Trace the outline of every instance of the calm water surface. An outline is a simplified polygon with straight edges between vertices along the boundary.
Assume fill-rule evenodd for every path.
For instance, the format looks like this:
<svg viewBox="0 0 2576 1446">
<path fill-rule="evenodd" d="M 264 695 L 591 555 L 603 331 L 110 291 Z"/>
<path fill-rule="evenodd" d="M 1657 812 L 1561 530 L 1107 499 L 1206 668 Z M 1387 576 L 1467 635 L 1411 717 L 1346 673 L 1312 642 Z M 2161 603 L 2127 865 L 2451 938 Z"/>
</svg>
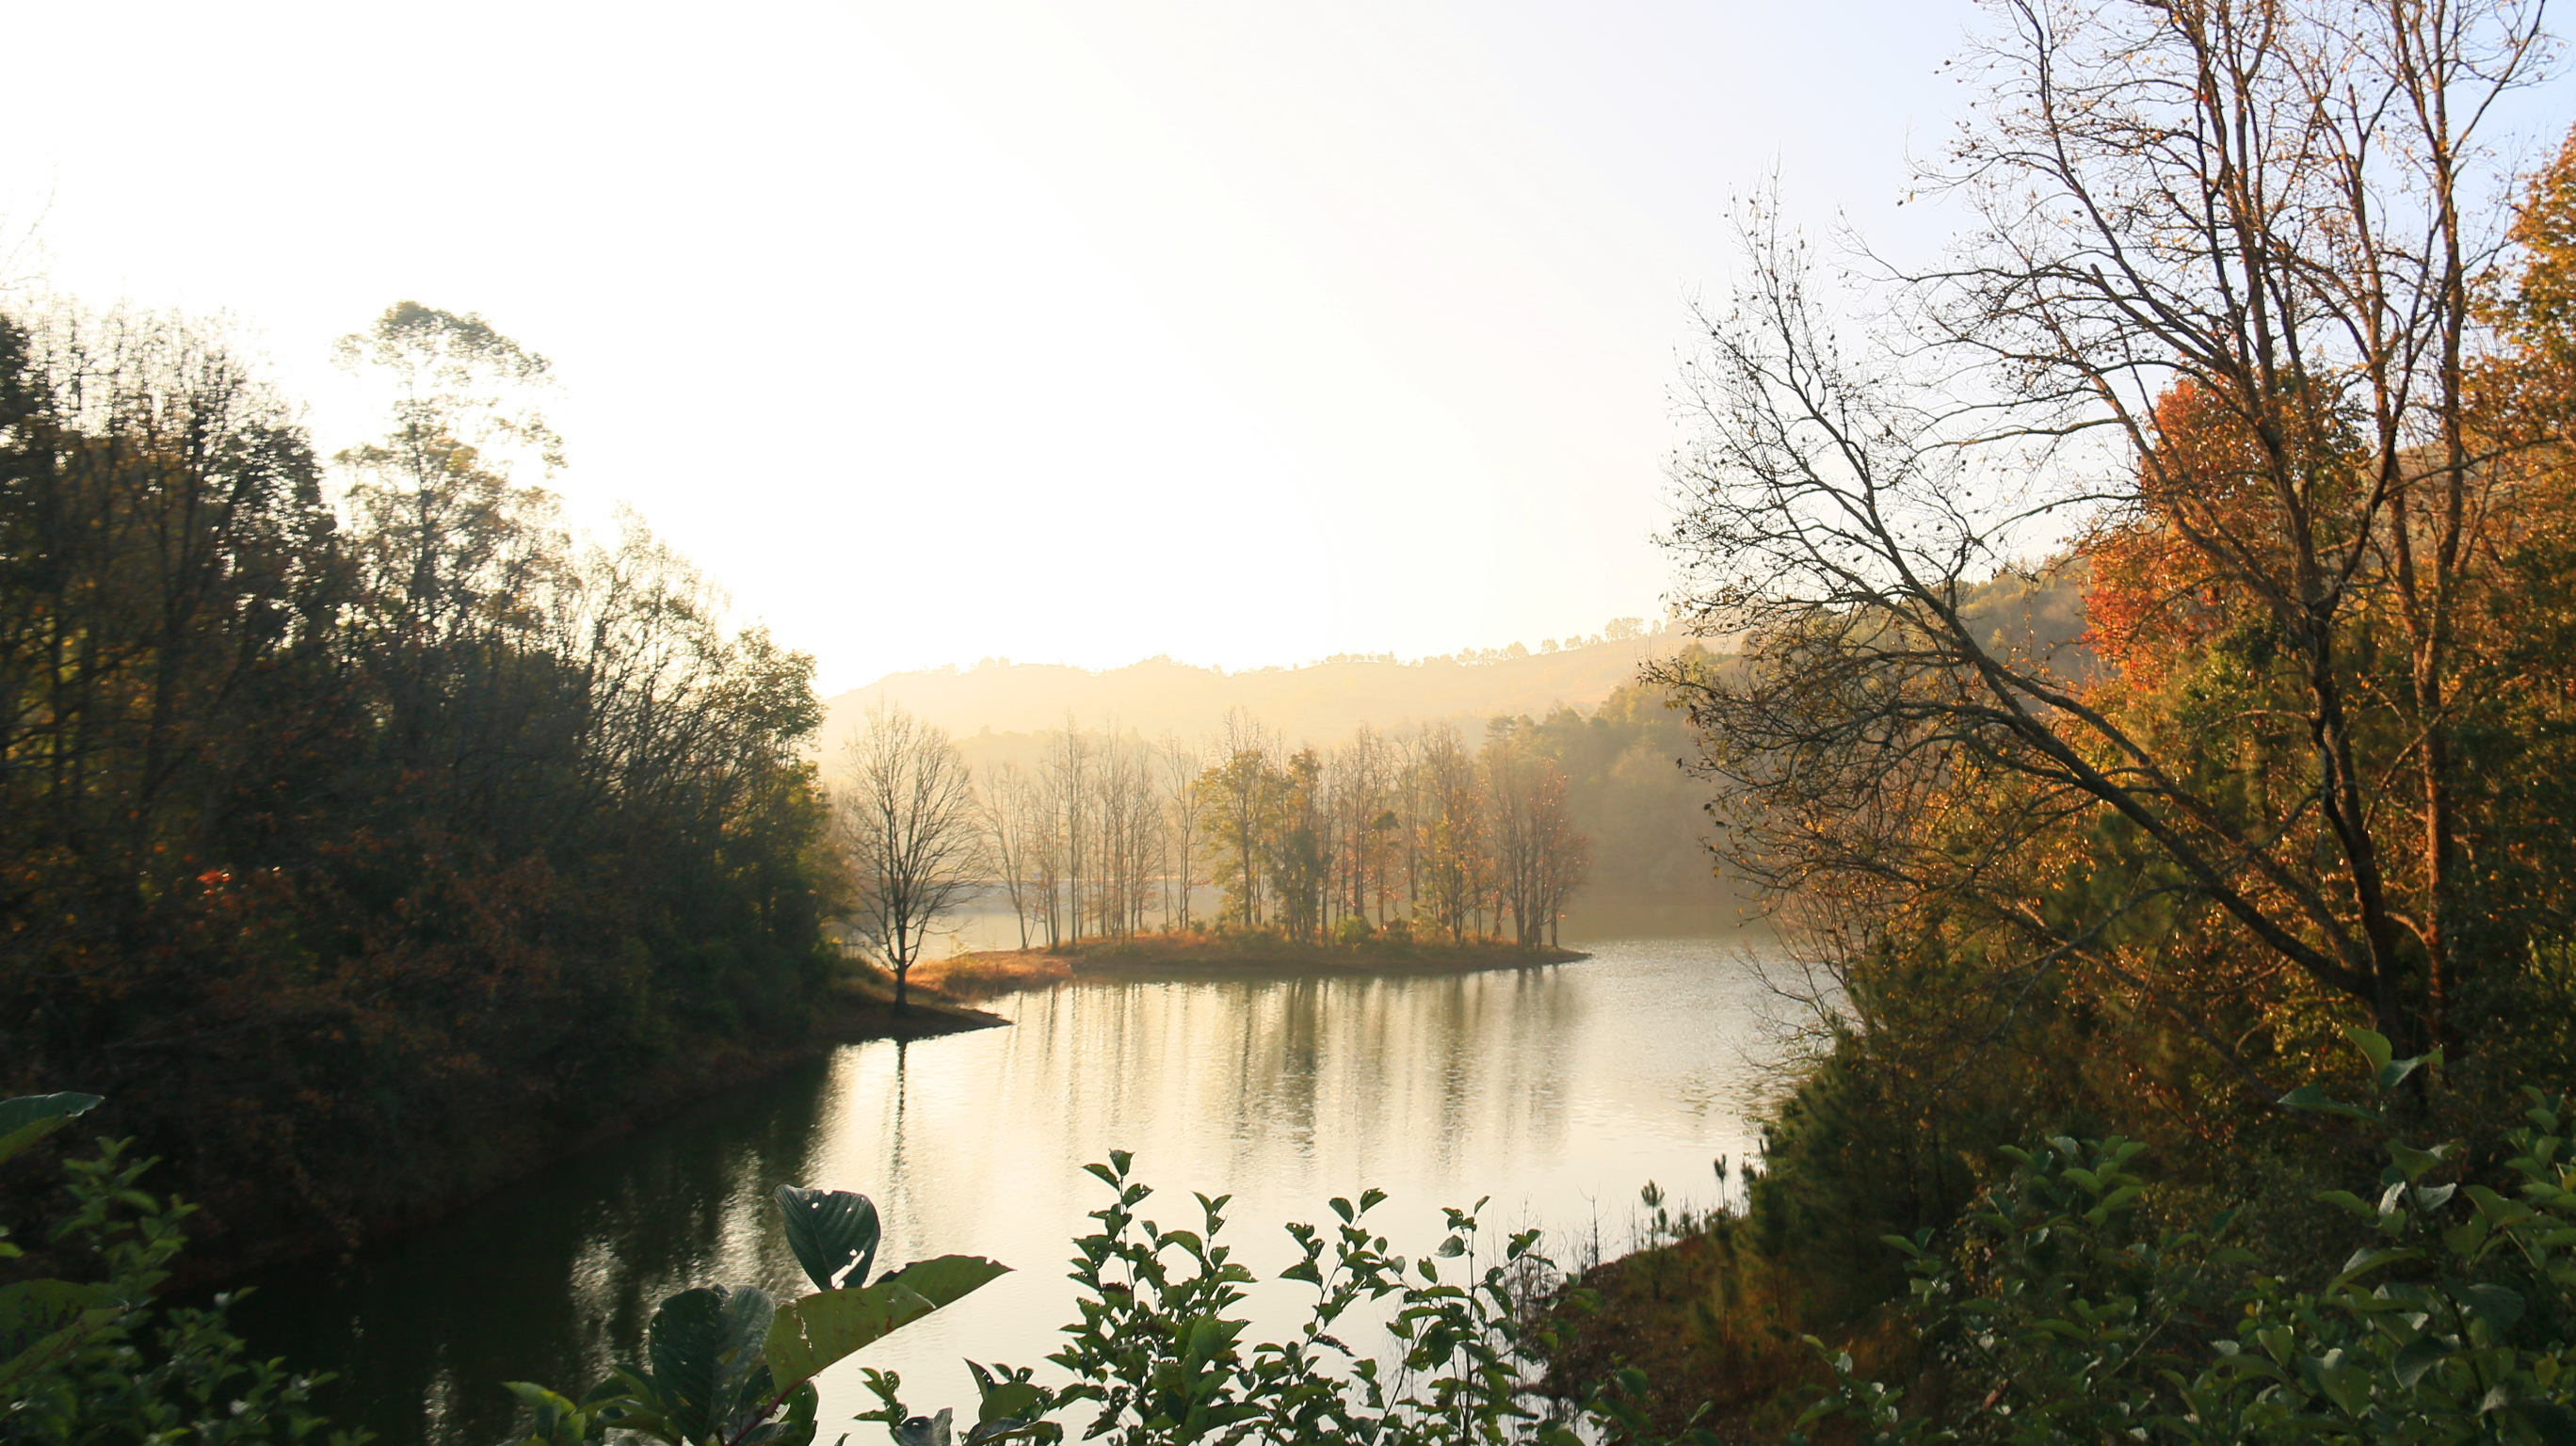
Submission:
<svg viewBox="0 0 2576 1446">
<path fill-rule="evenodd" d="M 1080 1166 L 1126 1148 L 1158 1192 L 1142 1213 L 1170 1225 L 1198 1225 L 1190 1190 L 1233 1193 L 1227 1237 L 1263 1276 L 1294 1259 L 1280 1223 L 1326 1218 L 1325 1199 L 1376 1185 L 1394 1197 L 1373 1216 L 1403 1249 L 1436 1243 L 1440 1206 L 1493 1197 L 1482 1219 L 1497 1232 L 1540 1224 L 1560 1259 L 1626 1243 L 1643 1183 L 1704 1204 L 1716 1196 L 1712 1159 L 1749 1153 L 1743 1113 L 1755 994 L 1736 940 L 1704 938 L 1597 942 L 1582 963 L 1467 976 L 1351 981 L 1206 981 L 1085 984 L 999 1000 L 1015 1027 L 913 1042 L 857 1044 L 543 1172 L 443 1223 L 387 1243 L 353 1262 L 270 1275 L 237 1316 L 258 1350 L 340 1373 L 327 1410 L 398 1445 L 488 1446 L 510 1430 L 515 1406 L 497 1382 L 531 1378 L 578 1395 L 612 1358 L 634 1359 L 653 1303 L 677 1290 L 718 1280 L 805 1291 L 768 1197 L 782 1181 L 857 1190 L 876 1200 L 887 1229 L 879 1268 L 947 1251 L 990 1255 L 1017 1270 L 823 1376 L 823 1440 L 871 1402 L 857 1367 L 900 1369 L 916 1408 L 973 1402 L 961 1357 L 1035 1363 L 1074 1314 L 1063 1262 L 1107 1193 Z M 1256 1329 L 1287 1330 L 1302 1291 L 1291 1285 L 1255 1295 Z"/>
</svg>

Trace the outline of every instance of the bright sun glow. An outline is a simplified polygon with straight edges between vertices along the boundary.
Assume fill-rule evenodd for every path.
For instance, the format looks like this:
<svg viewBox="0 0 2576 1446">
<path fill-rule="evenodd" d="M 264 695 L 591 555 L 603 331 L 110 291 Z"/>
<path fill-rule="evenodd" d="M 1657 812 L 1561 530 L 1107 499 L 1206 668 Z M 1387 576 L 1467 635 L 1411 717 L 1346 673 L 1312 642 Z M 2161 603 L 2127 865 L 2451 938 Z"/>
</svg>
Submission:
<svg viewBox="0 0 2576 1446">
<path fill-rule="evenodd" d="M 1659 610 L 1667 394 L 1692 297 L 1725 290 L 1724 203 L 1780 164 L 1806 205 L 1896 231 L 1906 146 L 1931 142 L 1956 96 L 1935 71 L 1965 17 L 1946 6 L 1694 4 L 1217 6 L 985 0 L 964 4 L 21 7 L 5 23 L 12 52 L 15 132 L 0 162 L 0 238 L 35 234 L 16 275 L 85 302 L 226 312 L 263 347 L 330 447 L 365 434 L 372 420 L 327 365 L 327 344 L 401 298 L 477 313 L 556 361 L 572 468 L 559 484 L 587 520 L 628 501 L 793 645 L 818 654 L 827 692 L 897 669 L 1003 656 L 1108 667 L 1158 653 L 1234 667 L 1357 651 L 1439 652 L 1552 637 Z M 114 57 L 114 104 L 81 56 Z"/>
</svg>

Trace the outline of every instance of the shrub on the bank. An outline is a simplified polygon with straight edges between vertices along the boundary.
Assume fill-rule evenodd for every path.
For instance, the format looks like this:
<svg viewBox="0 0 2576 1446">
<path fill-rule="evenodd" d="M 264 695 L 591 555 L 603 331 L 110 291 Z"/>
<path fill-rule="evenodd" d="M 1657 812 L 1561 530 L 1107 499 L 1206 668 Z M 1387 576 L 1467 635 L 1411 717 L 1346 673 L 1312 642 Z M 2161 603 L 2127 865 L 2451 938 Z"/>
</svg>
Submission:
<svg viewBox="0 0 2576 1446">
<path fill-rule="evenodd" d="M 2198 1230 L 2147 1230 L 2138 1208 L 2152 1187 L 2129 1168 L 2144 1147 L 2135 1141 L 2053 1138 L 2032 1151 L 2008 1151 L 2015 1168 L 1983 1194 L 1958 1237 L 1937 1249 L 1931 1232 L 1888 1240 L 1909 1259 L 1926 1389 L 1915 1393 L 1856 1376 L 1847 1355 L 1833 1354 L 1836 1383 L 1799 1423 L 1872 1443 L 2141 1441 L 2174 1443 L 2564 1441 L 2576 1438 L 2576 1168 L 2567 1098 L 2534 1091 L 2502 1168 L 2518 1200 L 2473 1178 L 2458 1143 L 2418 1146 L 2392 1131 L 2384 1144 L 2389 1163 L 2366 1193 L 2327 1191 L 2318 1206 L 2363 1226 L 2364 1243 L 2347 1257 L 2311 1260 L 2304 1280 L 2274 1272 L 2235 1239 L 2236 1216 L 2224 1211 Z M 2381 1035 L 2351 1031 L 2372 1064 L 2373 1103 L 2343 1104 L 2308 1086 L 2283 1101 L 2385 1128 L 2401 1091 L 2424 1060 L 2397 1060 Z"/>
</svg>

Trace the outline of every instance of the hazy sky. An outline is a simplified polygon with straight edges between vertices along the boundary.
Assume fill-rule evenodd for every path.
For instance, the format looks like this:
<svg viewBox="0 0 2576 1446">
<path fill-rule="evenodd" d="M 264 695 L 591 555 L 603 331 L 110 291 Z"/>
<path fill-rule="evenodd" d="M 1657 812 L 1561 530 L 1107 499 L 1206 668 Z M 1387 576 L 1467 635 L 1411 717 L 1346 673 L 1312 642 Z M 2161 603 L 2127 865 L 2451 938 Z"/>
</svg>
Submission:
<svg viewBox="0 0 2576 1446">
<path fill-rule="evenodd" d="M 905 4 L 1 4 L 13 129 L 0 155 L 0 235 L 35 227 L 44 282 L 87 301 L 229 312 L 312 411 L 326 448 L 369 429 L 326 349 L 397 298 L 475 312 L 557 362 L 572 468 L 557 484 L 586 519 L 627 501 L 844 688 L 894 669 L 1002 656 L 1106 666 L 1158 653 L 1235 667 L 1353 651 L 1440 652 L 1578 633 L 1660 607 L 1664 456 L 1678 438 L 1667 400 L 1692 296 L 1725 291 L 1727 200 L 1778 166 L 1795 209 L 1820 221 L 1839 211 L 1899 248 L 1929 243 L 1930 219 L 1898 209 L 1907 152 L 1936 146 L 1960 99 L 1938 69 L 1975 15 L 1949 0 L 1177 3 L 920 0 Z"/>
</svg>

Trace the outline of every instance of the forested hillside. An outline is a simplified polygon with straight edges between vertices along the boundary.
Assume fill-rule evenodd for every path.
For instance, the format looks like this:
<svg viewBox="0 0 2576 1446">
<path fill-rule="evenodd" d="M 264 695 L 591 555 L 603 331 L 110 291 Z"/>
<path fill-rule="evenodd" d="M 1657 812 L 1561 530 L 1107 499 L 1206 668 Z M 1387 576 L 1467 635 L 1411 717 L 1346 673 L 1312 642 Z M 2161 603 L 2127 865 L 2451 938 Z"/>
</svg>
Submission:
<svg viewBox="0 0 2576 1446">
<path fill-rule="evenodd" d="M 1546 713 L 1560 706 L 1591 707 L 1634 678 L 1644 660 L 1671 653 L 1689 640 L 1683 632 L 1627 617 L 1613 620 L 1599 633 L 1402 661 L 1391 655 L 1338 656 L 1311 663 L 1231 672 L 1158 658 L 1104 671 L 988 658 L 971 667 L 899 673 L 826 700 L 825 745 L 846 733 L 874 701 L 889 700 L 964 739 L 980 732 L 1031 733 L 1062 728 L 1069 714 L 1085 729 L 1114 725 L 1152 739 L 1168 733 L 1193 740 L 1212 736 L 1237 709 L 1260 718 L 1282 737 L 1321 744 L 1346 738 L 1362 724 L 1386 728 L 1443 722 L 1476 732 L 1488 717 Z"/>
<path fill-rule="evenodd" d="M 191 1231 L 242 1248 L 304 1236 L 353 1239 L 372 1223 L 436 1207 L 616 1118 L 670 1060 L 703 1064 L 750 1031 L 792 1039 L 827 961 L 819 924 L 835 898 L 815 769 L 799 751 L 819 720 L 808 659 L 724 624 L 711 585 L 636 524 L 604 544 L 570 536 L 547 493 L 512 474 L 544 468 L 557 445 L 521 398 L 546 365 L 476 319 L 404 304 L 343 346 L 348 364 L 383 383 L 395 409 L 383 439 L 325 462 L 279 397 L 215 334 L 178 319 L 133 314 L 0 317 L 0 825 L 0 1092 L 94 1091 L 106 1128 L 169 1160 L 158 1180 L 210 1209 Z"/>
</svg>

